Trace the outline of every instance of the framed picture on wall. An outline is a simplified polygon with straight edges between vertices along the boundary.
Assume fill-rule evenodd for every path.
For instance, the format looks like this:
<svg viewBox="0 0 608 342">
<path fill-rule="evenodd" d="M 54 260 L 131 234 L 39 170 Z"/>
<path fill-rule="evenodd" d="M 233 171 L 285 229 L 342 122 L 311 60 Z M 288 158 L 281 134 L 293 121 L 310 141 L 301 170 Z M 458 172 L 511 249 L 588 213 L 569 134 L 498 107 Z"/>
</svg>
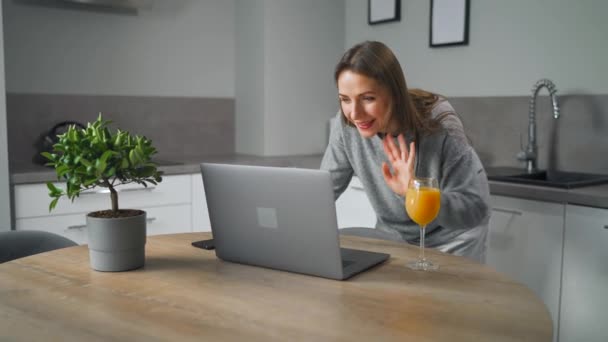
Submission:
<svg viewBox="0 0 608 342">
<path fill-rule="evenodd" d="M 400 21 L 400 0 L 368 0 L 368 24 L 373 25 L 383 23 L 396 21 Z"/>
<path fill-rule="evenodd" d="M 461 45 L 468 45 L 469 25 L 469 14 L 470 0 L 431 0 L 430 6 L 430 47 L 439 47 Z"/>
</svg>

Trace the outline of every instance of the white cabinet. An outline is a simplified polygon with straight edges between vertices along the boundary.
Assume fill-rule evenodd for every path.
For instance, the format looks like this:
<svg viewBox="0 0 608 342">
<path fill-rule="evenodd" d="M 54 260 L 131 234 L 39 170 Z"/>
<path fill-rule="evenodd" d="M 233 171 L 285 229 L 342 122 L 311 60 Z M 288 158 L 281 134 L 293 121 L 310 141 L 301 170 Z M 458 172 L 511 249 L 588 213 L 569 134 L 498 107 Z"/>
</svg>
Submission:
<svg viewBox="0 0 608 342">
<path fill-rule="evenodd" d="M 16 185 L 14 190 L 15 202 L 15 214 L 16 218 L 84 213 L 111 208 L 109 190 L 102 188 L 96 188 L 84 191 L 73 202 L 65 196 L 60 199 L 55 209 L 49 213 L 49 204 L 51 200 L 48 194 L 46 183 Z M 167 204 L 189 204 L 191 200 L 191 175 L 172 175 L 163 177 L 163 181 L 156 186 L 152 185 L 145 187 L 135 183 L 123 185 L 117 187 L 120 208 L 140 209 L 144 207 L 157 206 Z M 56 183 L 60 187 L 65 189 L 65 184 Z"/>
<path fill-rule="evenodd" d="M 494 268 L 529 287 L 546 305 L 553 321 L 554 333 L 554 342 L 556 339 L 559 314 L 562 251 L 563 241 L 565 204 L 544 202 L 499 196 L 492 196 L 493 206 L 489 232 L 486 263 Z"/>
<path fill-rule="evenodd" d="M 192 231 L 197 232 L 203 231 L 207 232 L 211 231 L 211 226 L 208 212 L 207 205 L 202 177 L 200 173 L 195 173 L 197 174 L 192 174 Z"/>
<path fill-rule="evenodd" d="M 62 215 L 56 215 L 16 218 L 16 230 L 41 230 L 51 232 L 65 237 L 79 244 L 87 244 L 86 219 L 86 213 L 76 213 L 78 214 Z"/>
<path fill-rule="evenodd" d="M 374 228 L 376 223 L 376 217 L 375 213 L 360 181 L 357 177 L 353 177 L 348 187 L 341 195 L 336 202 L 336 210 L 338 225 L 339 228 L 354 227 L 365 227 Z"/>
<path fill-rule="evenodd" d="M 48 206 L 51 200 L 45 183 L 16 185 L 14 189 L 15 217 L 16 230 L 44 230 L 59 234 L 71 239 L 80 244 L 87 244 L 86 233 L 86 216 L 88 212 L 110 208 L 110 195 L 102 188 L 97 188 L 82 194 L 72 202 L 64 196 L 58 203 L 56 209 L 49 213 Z M 118 187 L 120 208 L 142 209 L 147 212 L 148 226 L 148 235 L 183 232 L 190 232 L 192 228 L 192 219 L 191 210 L 192 194 L 191 175 L 171 175 L 163 177 L 163 181 L 155 186 L 144 187 L 137 184 L 129 184 Z M 64 188 L 64 183 L 58 185 Z"/>
<path fill-rule="evenodd" d="M 572 205 L 568 205 L 566 211 L 566 228 L 565 232 L 560 330 L 559 338 L 561 342 L 578 341 L 600 342 L 608 341 L 608 327 L 607 323 L 608 308 L 608 210 Z"/>
</svg>

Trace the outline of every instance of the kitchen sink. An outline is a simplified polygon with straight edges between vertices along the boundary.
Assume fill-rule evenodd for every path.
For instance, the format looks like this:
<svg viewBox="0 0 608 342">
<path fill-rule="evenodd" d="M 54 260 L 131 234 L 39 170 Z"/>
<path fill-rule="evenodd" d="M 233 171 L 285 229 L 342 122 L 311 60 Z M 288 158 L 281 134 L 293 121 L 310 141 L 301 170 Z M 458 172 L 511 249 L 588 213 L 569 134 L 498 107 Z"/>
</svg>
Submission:
<svg viewBox="0 0 608 342">
<path fill-rule="evenodd" d="M 499 167 L 486 168 L 487 175 L 489 180 L 524 184 L 563 188 L 567 189 L 599 184 L 608 183 L 608 175 L 559 171 L 550 171 L 542 170 L 532 173 L 528 173 L 524 170 L 515 168 Z"/>
</svg>

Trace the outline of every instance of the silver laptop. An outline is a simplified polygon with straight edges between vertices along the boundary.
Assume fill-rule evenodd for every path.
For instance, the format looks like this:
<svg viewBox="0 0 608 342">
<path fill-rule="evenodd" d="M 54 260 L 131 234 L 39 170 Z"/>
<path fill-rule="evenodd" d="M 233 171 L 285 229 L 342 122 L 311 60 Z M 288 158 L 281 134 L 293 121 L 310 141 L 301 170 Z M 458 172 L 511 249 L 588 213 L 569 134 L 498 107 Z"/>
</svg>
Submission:
<svg viewBox="0 0 608 342">
<path fill-rule="evenodd" d="M 343 280 L 389 259 L 389 254 L 352 249 L 340 248 L 333 191 L 329 172 L 320 170 L 202 163 L 201 169 L 214 241 L 216 256 L 222 260 L 335 279 Z"/>
</svg>

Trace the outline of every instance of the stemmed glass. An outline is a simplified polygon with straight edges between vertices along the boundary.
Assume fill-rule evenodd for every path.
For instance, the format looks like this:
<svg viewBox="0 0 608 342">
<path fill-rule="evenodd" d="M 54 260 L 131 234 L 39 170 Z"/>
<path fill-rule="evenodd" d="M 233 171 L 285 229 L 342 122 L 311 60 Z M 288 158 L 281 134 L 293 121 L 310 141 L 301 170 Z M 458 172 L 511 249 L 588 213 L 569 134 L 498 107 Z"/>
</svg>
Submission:
<svg viewBox="0 0 608 342">
<path fill-rule="evenodd" d="M 415 270 L 438 270 L 438 266 L 425 258 L 424 248 L 425 228 L 429 223 L 435 219 L 439 212 L 440 206 L 440 192 L 437 179 L 433 178 L 414 177 L 410 182 L 406 193 L 405 208 L 410 218 L 420 226 L 420 253 L 418 259 L 412 262 L 408 263 L 408 267 Z"/>
</svg>

